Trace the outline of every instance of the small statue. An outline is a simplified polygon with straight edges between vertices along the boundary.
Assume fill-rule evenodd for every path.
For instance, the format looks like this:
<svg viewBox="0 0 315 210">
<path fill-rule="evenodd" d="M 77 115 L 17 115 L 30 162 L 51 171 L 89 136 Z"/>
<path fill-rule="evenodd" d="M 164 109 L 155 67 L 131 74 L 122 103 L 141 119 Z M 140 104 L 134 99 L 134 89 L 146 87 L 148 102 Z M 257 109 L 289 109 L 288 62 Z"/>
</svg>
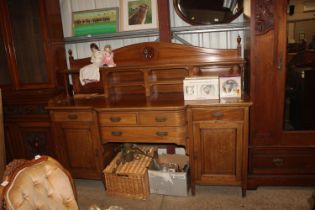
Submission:
<svg viewBox="0 0 315 210">
<path fill-rule="evenodd" d="M 90 45 L 90 49 L 92 53 L 90 62 L 92 63 L 88 65 L 87 65 L 80 69 L 80 79 L 81 85 L 84 85 L 89 83 L 96 82 L 100 81 L 100 78 L 99 67 L 103 65 L 102 63 L 104 58 L 104 54 L 103 52 L 99 50 L 98 46 L 94 43 L 93 43 Z"/>
<path fill-rule="evenodd" d="M 116 65 L 114 62 L 114 52 L 113 54 L 112 49 L 110 45 L 106 45 L 104 48 L 104 55 L 103 62 L 102 62 L 104 66 L 113 67 L 117 66 Z"/>
</svg>

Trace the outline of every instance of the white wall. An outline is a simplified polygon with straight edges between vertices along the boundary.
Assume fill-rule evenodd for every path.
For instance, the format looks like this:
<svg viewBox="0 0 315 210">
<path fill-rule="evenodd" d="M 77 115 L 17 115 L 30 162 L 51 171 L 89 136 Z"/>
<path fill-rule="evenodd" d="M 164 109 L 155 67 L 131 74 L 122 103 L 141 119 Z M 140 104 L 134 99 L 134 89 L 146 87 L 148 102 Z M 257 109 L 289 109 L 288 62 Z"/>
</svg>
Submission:
<svg viewBox="0 0 315 210">
<path fill-rule="evenodd" d="M 293 15 L 288 15 L 288 22 L 289 20 L 288 29 L 288 37 L 289 43 L 300 42 L 303 34 L 304 39 L 307 43 L 307 45 L 311 42 L 312 38 L 315 34 L 315 13 L 314 11 L 304 12 L 304 5 L 305 1 L 299 0 L 290 0 L 289 5 L 293 5 L 295 6 L 294 13 Z"/>
<path fill-rule="evenodd" d="M 310 19 L 314 19 L 315 12 L 304 12 L 304 1 L 306 0 L 290 0 L 289 5 L 294 5 L 295 7 L 294 12 L 295 13 L 291 16 L 288 15 L 288 20 L 290 21 L 299 20 Z"/>
<path fill-rule="evenodd" d="M 244 30 L 237 31 L 213 32 L 194 33 L 178 35 L 193 45 L 208 48 L 236 48 L 237 44 L 236 39 L 239 34 L 243 39 L 244 35 Z M 71 25 L 72 12 L 78 11 L 95 9 L 113 7 L 120 7 L 119 0 L 60 0 L 61 13 L 62 17 L 63 25 L 64 37 L 72 37 L 72 23 Z M 106 44 L 111 44 L 113 49 L 132 44 L 137 43 L 150 41 L 154 41 L 159 37 L 145 37 L 143 38 L 121 39 L 96 42 L 99 46 L 103 46 Z M 81 58 L 90 56 L 90 52 L 89 48 L 90 42 L 88 43 L 70 44 L 66 44 L 66 50 L 72 49 L 74 58 Z M 170 2 L 170 16 L 171 26 L 174 27 L 188 26 L 176 13 L 173 7 L 173 0 L 169 0 Z M 233 22 L 244 22 L 243 15 L 242 15 Z M 172 42 L 181 43 L 177 40 L 173 39 Z"/>
</svg>

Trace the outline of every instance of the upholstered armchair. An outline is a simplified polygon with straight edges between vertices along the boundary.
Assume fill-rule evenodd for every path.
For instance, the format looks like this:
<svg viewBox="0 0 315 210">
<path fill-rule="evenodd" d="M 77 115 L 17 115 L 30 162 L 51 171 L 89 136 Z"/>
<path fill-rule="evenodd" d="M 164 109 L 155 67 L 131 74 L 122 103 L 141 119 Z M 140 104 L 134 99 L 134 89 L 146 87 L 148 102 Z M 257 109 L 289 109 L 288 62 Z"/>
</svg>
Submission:
<svg viewBox="0 0 315 210">
<path fill-rule="evenodd" d="M 4 175 L 4 180 L 0 187 L 0 203 L 3 202 L 1 207 L 10 210 L 63 210 L 77 210 L 78 206 L 76 200 L 76 193 L 73 181 L 69 172 L 65 169 L 53 158 L 46 156 L 39 156 L 32 160 L 14 160 L 7 166 Z"/>
</svg>

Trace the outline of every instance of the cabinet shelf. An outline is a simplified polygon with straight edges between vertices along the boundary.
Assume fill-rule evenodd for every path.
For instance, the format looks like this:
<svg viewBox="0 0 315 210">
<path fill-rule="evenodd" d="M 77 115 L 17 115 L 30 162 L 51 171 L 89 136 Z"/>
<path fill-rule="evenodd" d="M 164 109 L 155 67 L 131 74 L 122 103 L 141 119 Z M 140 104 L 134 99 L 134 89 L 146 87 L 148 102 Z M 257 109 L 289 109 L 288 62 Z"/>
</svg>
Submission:
<svg viewBox="0 0 315 210">
<path fill-rule="evenodd" d="M 147 29 L 145 30 L 127 31 L 96 35 L 92 35 L 76 37 L 65 37 L 64 40 L 66 44 L 72 44 L 88 42 L 108 40 L 126 39 L 146 37 L 159 36 L 159 29 Z M 175 27 L 171 27 L 171 31 L 176 39 L 178 34 L 201 33 L 212 32 L 233 31 L 244 30 L 249 29 L 249 22 L 243 22 L 239 23 L 219 24 L 214 25 L 194 26 Z"/>
</svg>

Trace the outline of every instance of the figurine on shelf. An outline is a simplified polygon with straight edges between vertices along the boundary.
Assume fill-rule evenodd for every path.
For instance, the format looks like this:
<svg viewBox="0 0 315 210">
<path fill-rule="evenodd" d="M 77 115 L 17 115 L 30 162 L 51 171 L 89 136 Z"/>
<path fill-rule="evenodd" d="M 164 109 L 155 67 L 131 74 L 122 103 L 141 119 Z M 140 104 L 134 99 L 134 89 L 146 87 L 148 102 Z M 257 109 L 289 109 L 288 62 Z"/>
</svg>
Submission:
<svg viewBox="0 0 315 210">
<path fill-rule="evenodd" d="M 104 52 L 103 63 L 104 66 L 113 67 L 117 66 L 116 65 L 114 62 L 114 52 L 113 54 L 112 49 L 110 45 L 106 45 L 104 48 Z"/>
<path fill-rule="evenodd" d="M 100 51 L 98 46 L 94 43 L 93 42 L 90 46 L 91 52 L 92 52 L 91 59 L 91 64 L 87 65 L 80 69 L 80 79 L 81 85 L 84 85 L 89 83 L 96 82 L 100 81 L 100 77 L 99 68 L 100 67 L 103 65 L 104 53 L 103 51 Z"/>
</svg>

